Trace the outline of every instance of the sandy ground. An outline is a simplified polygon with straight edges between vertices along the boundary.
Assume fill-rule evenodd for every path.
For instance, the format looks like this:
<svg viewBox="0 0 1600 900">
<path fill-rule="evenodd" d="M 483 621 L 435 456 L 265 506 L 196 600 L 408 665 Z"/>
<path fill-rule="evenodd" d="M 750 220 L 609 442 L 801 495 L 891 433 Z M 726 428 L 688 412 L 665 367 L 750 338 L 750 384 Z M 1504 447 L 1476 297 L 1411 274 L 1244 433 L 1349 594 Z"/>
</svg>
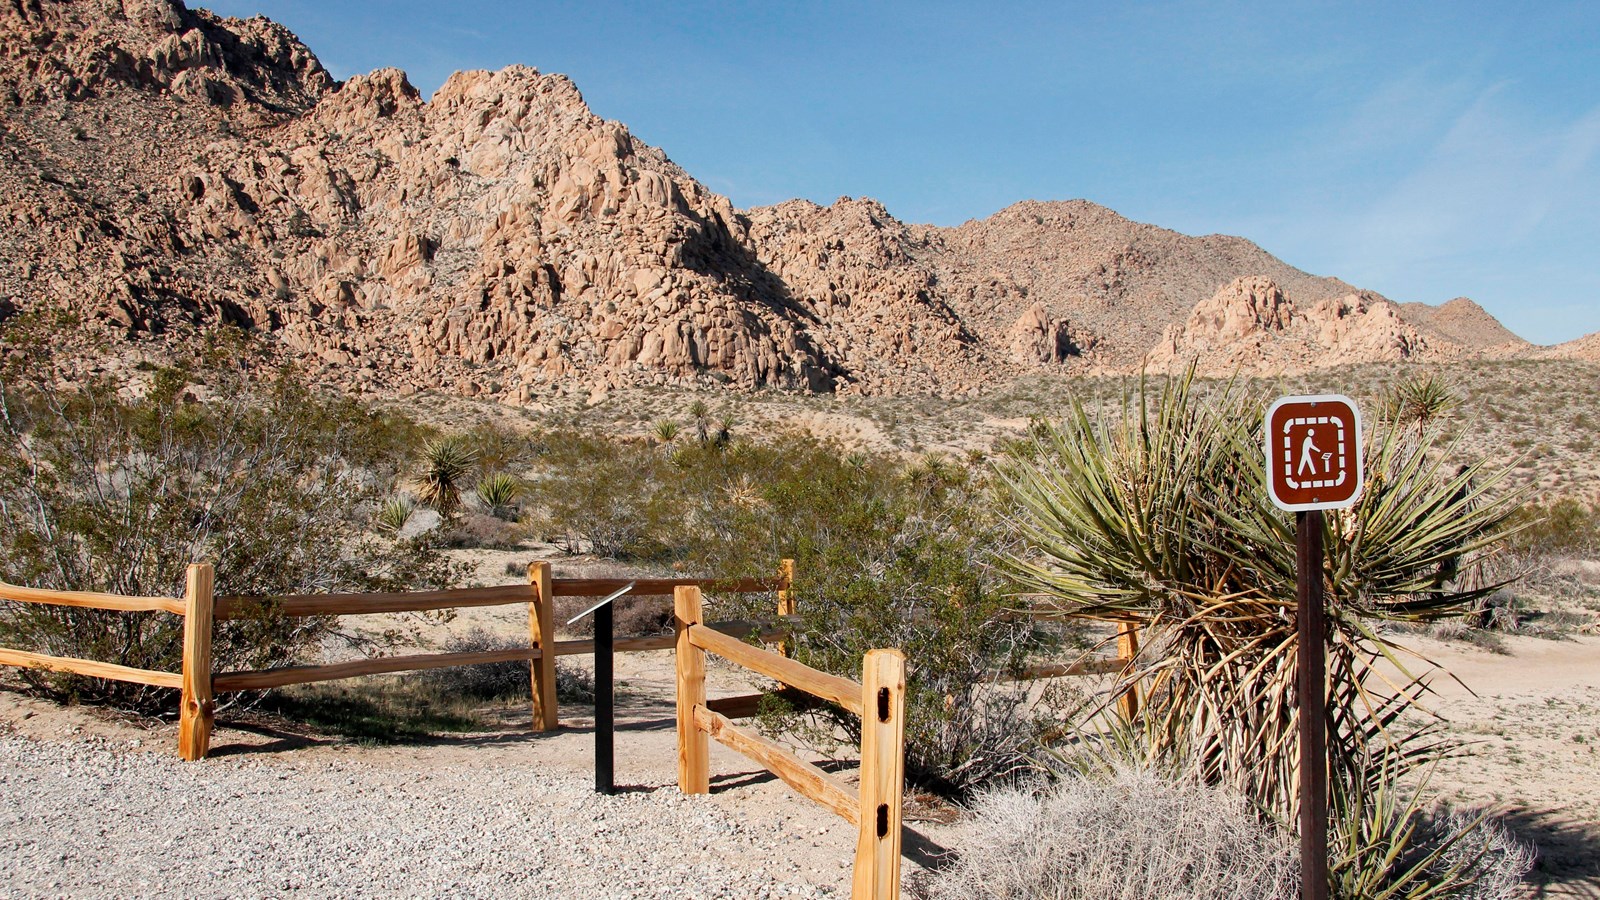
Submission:
<svg viewBox="0 0 1600 900">
<path fill-rule="evenodd" d="M 527 711 L 508 712 L 502 730 L 444 736 L 416 744 L 365 746 L 328 738 L 281 722 L 265 725 L 220 713 L 212 743 L 212 758 L 253 757 L 281 766 L 290 773 L 336 761 L 358 760 L 364 767 L 404 769 L 468 767 L 492 769 L 496 761 L 553 774 L 593 779 L 593 707 L 566 704 L 561 711 L 561 729 L 553 733 L 531 733 Z M 680 865 L 760 867 L 785 883 L 813 886 L 825 896 L 847 896 L 857 832 L 852 825 L 788 789 L 758 765 L 712 741 L 711 745 L 712 803 L 746 832 L 771 835 L 765 859 L 710 860 L 688 850 Z M 677 792 L 673 662 L 670 650 L 617 656 L 616 787 L 622 793 Z M 176 750 L 175 727 L 132 722 L 87 709 L 60 707 L 0 688 L 0 728 L 43 741 L 106 740 L 131 752 L 170 754 Z M 946 852 L 951 827 L 930 821 L 912 821 L 906 833 L 905 871 L 908 876 Z M 713 665 L 708 676 L 711 697 L 748 693 L 750 683 L 729 666 Z M 857 775 L 850 759 L 838 760 L 837 775 L 853 787 Z M 812 753 L 807 758 L 836 767 Z"/>
<path fill-rule="evenodd" d="M 1432 787 L 1462 805 L 1488 806 L 1502 813 L 1519 834 L 1539 845 L 1542 861 L 1534 874 L 1536 897 L 1600 897 L 1600 635 L 1567 639 L 1509 638 L 1507 654 L 1413 636 L 1406 641 L 1462 680 L 1436 677 L 1433 707 L 1448 719 L 1450 731 L 1471 742 L 1470 754 L 1439 765 Z M 360 746 L 283 725 L 264 726 L 221 715 L 213 743 L 214 756 L 247 755 L 294 768 L 353 757 L 370 766 L 534 764 L 553 773 L 592 779 L 592 709 L 568 704 L 562 711 L 562 730 L 552 734 L 532 734 L 521 711 L 507 712 L 502 730 L 454 735 L 408 745 Z M 825 891 L 846 891 L 855 836 L 853 827 L 793 793 L 752 762 L 712 742 L 713 804 L 748 827 L 772 835 L 770 871 Z M 631 792 L 676 791 L 671 652 L 663 651 L 618 656 L 617 784 Z M 110 739 L 136 752 L 171 753 L 176 740 L 173 726 L 132 723 L 86 710 L 66 709 L 0 690 L 0 726 L 40 740 Z M 923 818 L 909 824 L 906 870 L 911 873 L 955 845 L 953 827 Z M 744 693 L 749 683 L 730 667 L 716 666 L 710 674 L 712 696 Z M 855 773 L 844 763 L 840 776 L 851 780 Z"/>
<path fill-rule="evenodd" d="M 1449 731 L 1469 743 L 1467 755 L 1440 763 L 1431 787 L 1460 805 L 1493 808 L 1541 851 L 1534 896 L 1600 898 L 1600 634 L 1560 638 L 1506 637 L 1504 653 L 1410 634 L 1399 639 L 1461 680 L 1436 674 L 1430 706 L 1447 719 Z M 562 730 L 549 734 L 531 733 L 526 710 L 500 711 L 495 730 L 443 736 L 414 744 L 371 746 L 328 737 L 287 723 L 221 714 L 213 741 L 214 756 L 255 758 L 292 769 L 334 760 L 358 760 L 364 766 L 418 767 L 485 766 L 500 761 L 576 778 L 592 779 L 592 708 L 569 704 L 562 707 Z M 853 827 L 796 794 L 749 760 L 712 742 L 713 804 L 732 818 L 772 838 L 767 871 L 789 883 L 810 884 L 823 893 L 847 892 L 855 835 Z M 619 789 L 630 792 L 676 791 L 673 660 L 670 651 L 618 655 L 618 717 L 616 777 Z M 131 722 L 93 711 L 59 707 L 0 688 L 0 729 L 43 740 L 105 739 L 136 752 L 171 754 L 177 742 L 173 725 Z M 436 643 L 479 629 L 517 640 L 528 634 L 525 606 L 463 610 L 449 623 L 424 625 Z M 934 862 L 958 841 L 954 827 L 940 822 L 951 810 L 912 809 L 906 846 L 907 873 Z M 536 553 L 525 551 L 459 551 L 477 583 L 500 584 L 522 580 L 507 569 L 523 567 Z M 714 661 L 709 678 L 711 696 L 747 693 L 753 684 L 734 667 Z M 615 564 L 566 558 L 556 562 L 557 576 L 616 576 Z M 855 773 L 848 759 L 835 762 L 842 778 L 853 781 Z M 586 664 L 586 657 L 572 657 L 563 664 Z M 391 625 L 374 616 L 374 630 Z"/>
<path fill-rule="evenodd" d="M 1459 644 L 1408 636 L 1404 641 L 1458 678 L 1433 677 L 1436 696 L 1427 702 L 1448 721 L 1450 732 L 1468 743 L 1466 755 L 1440 763 L 1432 785 L 1452 801 L 1499 810 L 1516 832 L 1538 845 L 1541 858 L 1534 875 L 1540 897 L 1600 898 L 1600 635 L 1580 635 L 1559 639 L 1508 636 L 1504 654 Z"/>
</svg>

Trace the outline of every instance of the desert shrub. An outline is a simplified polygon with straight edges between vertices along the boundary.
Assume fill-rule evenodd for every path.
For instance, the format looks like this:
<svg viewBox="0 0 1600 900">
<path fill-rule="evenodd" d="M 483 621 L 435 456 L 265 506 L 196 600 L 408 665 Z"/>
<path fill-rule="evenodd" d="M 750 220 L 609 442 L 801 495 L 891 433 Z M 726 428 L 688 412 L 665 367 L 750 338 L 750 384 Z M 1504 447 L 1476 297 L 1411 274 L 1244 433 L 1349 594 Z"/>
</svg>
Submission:
<svg viewBox="0 0 1600 900">
<path fill-rule="evenodd" d="M 1191 780 L 1169 780 L 1146 770 L 1120 769 L 1107 778 L 1071 776 L 1049 785 L 1001 789 L 980 794 L 959 836 L 959 855 L 952 866 L 924 877 L 913 893 L 924 900 L 1014 900 L 1040 898 L 1059 900 L 1285 900 L 1298 896 L 1297 855 L 1283 834 L 1259 821 L 1241 797 Z"/>
<path fill-rule="evenodd" d="M 1600 509 L 1572 498 L 1562 498 L 1546 504 L 1530 504 L 1519 510 L 1514 521 L 1521 527 L 1512 541 L 1517 548 L 1538 554 L 1577 554 L 1593 552 L 1600 547 Z"/>
<path fill-rule="evenodd" d="M 720 452 L 714 443 L 693 452 L 707 458 L 690 469 L 703 481 L 685 486 L 684 495 L 704 499 L 690 520 L 703 539 L 693 550 L 694 570 L 767 575 L 774 558 L 796 559 L 795 594 L 799 623 L 790 645 L 794 658 L 816 668 L 858 680 L 864 652 L 879 647 L 901 648 L 907 655 L 906 775 L 915 785 L 958 796 L 992 779 L 1033 768 L 1038 736 L 1053 722 L 1044 703 L 1024 685 L 996 683 L 990 676 L 1019 667 L 1051 641 L 1051 635 L 1008 614 L 1009 587 L 988 564 L 1001 534 L 986 473 L 935 458 L 911 462 L 844 454 L 836 447 L 796 435 L 768 449 L 737 441 Z M 859 720 L 830 710 L 810 710 L 808 733 L 858 739 Z M 730 599 L 731 610 L 757 616 L 771 609 L 731 604 L 771 604 L 771 598 Z"/>
<path fill-rule="evenodd" d="M 1291 703 L 1295 672 L 1295 543 L 1293 519 L 1270 504 L 1263 482 L 1261 423 L 1266 398 L 1220 388 L 1204 403 L 1192 392 L 1192 375 L 1167 382 L 1152 404 L 1141 389 L 1118 416 L 1096 424 L 1079 404 L 1059 426 L 1038 425 L 1031 440 L 1011 449 L 1002 469 L 1018 505 L 1016 524 L 1029 549 L 1010 558 L 1018 579 L 1073 617 L 1140 624 L 1150 634 L 1135 676 L 1162 685 L 1142 710 L 1146 748 L 1152 759 L 1178 755 L 1206 780 L 1238 790 L 1285 822 L 1296 821 L 1296 706 Z M 1400 716 L 1412 707 L 1415 686 L 1368 676 L 1390 646 L 1372 620 L 1427 621 L 1461 615 L 1499 586 L 1466 576 L 1474 561 L 1497 546 L 1518 497 L 1495 491 L 1505 475 L 1478 464 L 1457 467 L 1433 441 L 1434 430 L 1392 420 L 1368 434 L 1366 490 L 1353 509 L 1326 517 L 1321 541 L 1326 557 L 1325 590 L 1328 607 L 1329 745 L 1332 769 L 1347 774 L 1379 743 L 1424 760 L 1438 747 L 1429 727 L 1399 727 Z"/>
<path fill-rule="evenodd" d="M 798 630 L 789 644 L 796 659 L 826 671 L 857 679 L 867 649 L 898 647 L 908 654 L 907 771 L 914 784 L 957 795 L 991 778 L 1031 767 L 1038 734 L 1047 727 L 1045 706 L 1023 686 L 996 685 L 987 676 L 1021 664 L 1052 636 L 1006 614 L 1007 586 L 988 563 L 998 540 L 1002 540 L 987 474 L 936 456 L 907 463 L 844 449 L 804 434 L 783 432 L 759 443 L 743 438 L 718 439 L 708 408 L 690 418 L 706 423 L 706 438 L 667 446 L 621 443 L 583 434 L 564 435 L 541 454 L 536 491 L 550 515 L 546 529 L 574 535 L 570 544 L 668 564 L 685 573 L 735 577 L 771 575 L 782 557 L 797 560 Z M 859 721 L 822 710 L 774 710 L 769 727 L 796 727 L 820 741 L 827 734 L 854 741 Z M 766 617 L 774 611 L 772 595 L 710 595 L 707 614 L 715 618 Z"/>
<path fill-rule="evenodd" d="M 518 547 L 524 535 L 524 529 L 516 523 L 474 510 L 467 510 L 442 523 L 436 538 L 441 545 L 456 548 L 513 549 Z"/>
<path fill-rule="evenodd" d="M 536 447 L 538 474 L 528 490 L 536 499 L 538 511 L 529 523 L 570 553 L 588 551 L 600 556 L 636 560 L 660 560 L 666 557 L 680 530 L 677 517 L 679 502 L 671 493 L 670 462 L 666 456 L 639 445 L 622 443 L 575 430 L 541 440 Z"/>
<path fill-rule="evenodd" d="M 267 595 L 441 585 L 452 572 L 428 544 L 384 538 L 367 531 L 379 502 L 403 464 L 401 449 L 414 433 L 392 417 L 375 416 L 348 400 L 316 398 L 292 372 L 254 380 L 238 369 L 211 367 L 195 373 L 162 369 L 143 398 L 125 399 L 111 381 L 91 381 L 72 391 L 10 387 L 21 381 L 0 377 L 0 579 L 22 585 L 134 595 L 179 595 L 186 563 L 213 562 L 219 595 Z M 24 604 L 0 604 L 0 645 L 174 672 L 181 660 L 181 619 L 163 614 L 136 614 Z M 290 619 L 269 615 L 217 623 L 213 651 L 219 669 L 253 669 L 282 664 L 315 647 L 331 628 L 329 619 Z M 150 711 L 172 709 L 178 699 L 172 691 L 27 669 L 21 675 L 32 687 L 50 694 Z M 210 402 L 195 398 L 201 380 Z"/>
</svg>

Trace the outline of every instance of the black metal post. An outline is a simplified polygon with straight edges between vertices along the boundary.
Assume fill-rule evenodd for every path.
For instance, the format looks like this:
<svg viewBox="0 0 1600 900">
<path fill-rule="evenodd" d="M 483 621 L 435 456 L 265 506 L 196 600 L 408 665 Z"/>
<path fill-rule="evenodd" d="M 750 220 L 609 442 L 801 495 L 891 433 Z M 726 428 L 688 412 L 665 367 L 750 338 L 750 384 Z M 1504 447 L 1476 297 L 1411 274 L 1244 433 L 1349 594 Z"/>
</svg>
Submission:
<svg viewBox="0 0 1600 900">
<path fill-rule="evenodd" d="M 595 789 L 598 794 L 614 794 L 614 649 L 613 604 L 607 603 L 596 610 L 594 627 L 595 639 L 594 665 L 595 701 L 594 732 L 595 750 Z"/>
<path fill-rule="evenodd" d="M 1322 510 L 1297 512 L 1297 590 L 1299 741 L 1300 757 L 1299 764 L 1302 900 L 1329 900 L 1327 837 L 1328 787 L 1326 730 L 1325 629 L 1323 586 Z"/>
</svg>

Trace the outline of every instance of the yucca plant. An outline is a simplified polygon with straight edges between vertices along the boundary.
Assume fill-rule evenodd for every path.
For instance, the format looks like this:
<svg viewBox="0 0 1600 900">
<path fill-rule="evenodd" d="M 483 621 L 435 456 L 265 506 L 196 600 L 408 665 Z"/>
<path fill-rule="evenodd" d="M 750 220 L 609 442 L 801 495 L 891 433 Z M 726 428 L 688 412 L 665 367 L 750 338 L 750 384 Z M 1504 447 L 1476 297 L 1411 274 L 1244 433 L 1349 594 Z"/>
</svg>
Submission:
<svg viewBox="0 0 1600 900">
<path fill-rule="evenodd" d="M 498 472 L 487 474 L 479 479 L 475 487 L 475 495 L 484 508 L 494 517 L 509 520 L 515 517 L 515 506 L 522 493 L 523 485 L 519 479 L 507 473 Z"/>
<path fill-rule="evenodd" d="M 413 482 L 413 489 L 420 501 L 432 507 L 447 518 L 459 507 L 462 488 L 477 463 L 477 454 L 463 435 L 452 435 L 431 441 L 424 447 L 422 468 Z"/>
<path fill-rule="evenodd" d="M 1445 835 L 1432 835 L 1427 827 L 1423 798 L 1426 776 L 1414 787 L 1400 783 L 1406 763 L 1387 753 L 1359 766 L 1333 782 L 1329 843 L 1331 896 L 1340 900 L 1439 900 L 1454 897 L 1473 884 L 1473 870 L 1482 853 L 1464 855 L 1450 852 L 1487 818 L 1486 814 L 1458 825 Z"/>
<path fill-rule="evenodd" d="M 415 501 L 408 496 L 398 495 L 389 498 L 381 504 L 375 517 L 375 526 L 380 532 L 393 536 L 399 535 L 409 521 L 416 507 Z"/>
<path fill-rule="evenodd" d="M 1389 419 L 1400 424 L 1414 424 L 1420 432 L 1444 419 L 1461 406 L 1462 400 L 1447 381 L 1436 373 L 1403 378 L 1383 399 L 1383 413 Z"/>
<path fill-rule="evenodd" d="M 1005 560 L 1020 582 L 1066 616 L 1119 623 L 1132 622 L 1147 630 L 1146 647 L 1121 680 L 1124 688 L 1141 681 L 1150 687 L 1141 725 L 1144 751 L 1154 759 L 1178 754 L 1207 781 L 1236 788 L 1285 823 L 1297 821 L 1294 519 L 1270 505 L 1264 483 L 1261 430 L 1266 400 L 1227 384 L 1205 403 L 1195 394 L 1192 373 L 1165 383 L 1152 406 L 1144 383 L 1120 416 L 1097 424 L 1079 403 L 1059 426 L 1041 424 L 999 464 L 1015 504 L 1014 525 L 1028 550 Z M 1404 674 L 1403 651 L 1372 626 L 1380 619 L 1426 620 L 1462 614 L 1492 583 L 1461 589 L 1455 581 L 1461 570 L 1497 544 L 1518 498 L 1496 491 L 1505 473 L 1476 464 L 1454 469 L 1428 429 L 1420 435 L 1389 422 L 1367 436 L 1366 491 L 1353 509 L 1325 518 L 1323 583 L 1328 606 L 1329 744 L 1335 777 L 1348 777 L 1373 746 L 1391 748 L 1403 761 L 1430 758 L 1442 750 L 1430 727 L 1403 727 L 1402 714 L 1416 707 L 1424 685 Z M 1380 658 L 1393 662 L 1399 677 L 1377 670 Z"/>
<path fill-rule="evenodd" d="M 681 432 L 681 424 L 674 419 L 662 419 L 656 421 L 652 427 L 652 432 L 655 438 L 662 444 L 671 444 Z"/>
</svg>

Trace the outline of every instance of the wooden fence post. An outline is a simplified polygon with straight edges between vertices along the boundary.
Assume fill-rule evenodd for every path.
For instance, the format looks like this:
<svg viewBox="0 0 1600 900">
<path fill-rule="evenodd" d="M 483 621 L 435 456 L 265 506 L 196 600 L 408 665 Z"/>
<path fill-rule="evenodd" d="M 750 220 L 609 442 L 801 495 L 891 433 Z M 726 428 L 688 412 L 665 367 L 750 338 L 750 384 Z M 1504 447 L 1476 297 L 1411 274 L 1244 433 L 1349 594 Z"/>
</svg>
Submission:
<svg viewBox="0 0 1600 900">
<path fill-rule="evenodd" d="M 782 617 L 793 615 L 796 611 L 793 587 L 795 564 L 794 559 L 784 559 L 780 561 L 779 576 L 783 581 L 784 586 L 777 591 L 777 616 Z M 786 638 L 777 642 L 776 652 L 785 657 L 789 657 L 789 645 Z"/>
<path fill-rule="evenodd" d="M 690 642 L 689 629 L 691 625 L 703 624 L 702 596 L 699 586 L 676 586 L 674 593 L 676 648 L 675 652 L 677 697 L 678 774 L 680 791 L 685 794 L 709 794 L 709 735 L 697 726 L 694 709 L 705 704 L 705 652 Z"/>
<path fill-rule="evenodd" d="M 530 646 L 540 649 L 540 655 L 529 663 L 532 682 L 532 728 L 536 731 L 553 731 L 559 727 L 556 688 L 555 626 L 553 620 L 553 582 L 550 562 L 539 561 L 528 564 L 528 579 L 532 589 L 533 597 L 529 605 Z"/>
<path fill-rule="evenodd" d="M 863 667 L 862 726 L 859 828 L 851 900 L 899 900 L 904 755 L 905 657 L 900 650 L 875 649 L 867 652 Z"/>
<path fill-rule="evenodd" d="M 1118 658 L 1128 665 L 1139 654 L 1138 625 L 1125 621 L 1118 626 Z M 1137 681 L 1128 687 L 1119 699 L 1119 709 L 1125 721 L 1131 723 L 1137 718 L 1141 703 L 1140 686 Z"/>
<path fill-rule="evenodd" d="M 214 607 L 214 570 L 210 564 L 190 564 L 186 570 L 180 712 L 178 749 L 181 758 L 190 762 L 206 757 L 213 725 L 215 708 L 212 680 L 212 642 Z"/>
</svg>

